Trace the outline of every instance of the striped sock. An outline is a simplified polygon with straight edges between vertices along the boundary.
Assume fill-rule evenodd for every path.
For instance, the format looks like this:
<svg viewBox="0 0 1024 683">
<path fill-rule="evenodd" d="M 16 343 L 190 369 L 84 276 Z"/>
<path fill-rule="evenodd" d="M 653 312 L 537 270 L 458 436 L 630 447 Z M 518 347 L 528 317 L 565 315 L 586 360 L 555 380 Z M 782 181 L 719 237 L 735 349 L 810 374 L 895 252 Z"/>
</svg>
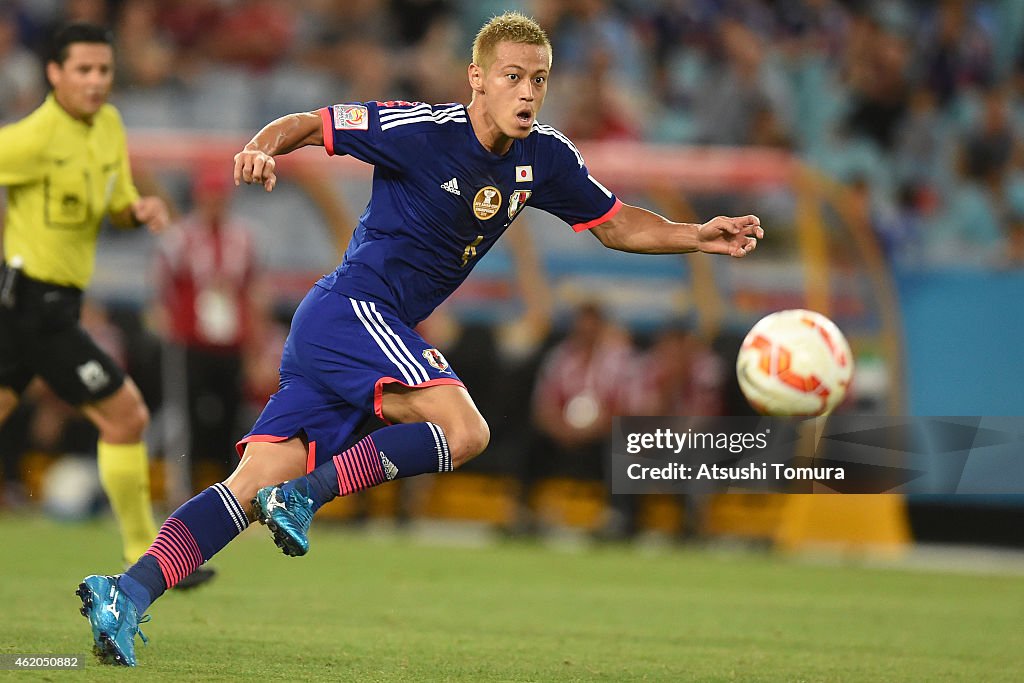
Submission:
<svg viewBox="0 0 1024 683">
<path fill-rule="evenodd" d="M 432 472 L 450 472 L 453 468 L 446 439 L 441 428 L 436 423 L 419 423 L 392 425 L 373 432 L 351 447 L 315 469 L 307 476 L 288 483 L 286 487 L 305 485 L 305 492 L 314 502 L 317 508 L 334 498 L 372 487 L 393 479 L 409 477 Z"/>
<path fill-rule="evenodd" d="M 200 493 L 177 509 L 165 522 L 158 532 L 156 539 L 139 561 L 125 572 L 120 583 L 141 614 L 166 590 L 172 587 L 223 548 L 246 528 L 249 522 L 245 512 L 231 491 L 223 483 L 218 483 Z"/>
</svg>

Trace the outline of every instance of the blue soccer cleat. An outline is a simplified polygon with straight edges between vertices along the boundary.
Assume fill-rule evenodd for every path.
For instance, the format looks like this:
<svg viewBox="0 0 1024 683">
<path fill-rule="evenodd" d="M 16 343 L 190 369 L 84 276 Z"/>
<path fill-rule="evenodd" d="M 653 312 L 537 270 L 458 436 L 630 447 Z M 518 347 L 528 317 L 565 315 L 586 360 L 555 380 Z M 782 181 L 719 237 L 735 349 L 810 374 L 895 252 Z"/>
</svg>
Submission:
<svg viewBox="0 0 1024 683">
<path fill-rule="evenodd" d="M 93 652 L 102 663 L 123 666 L 136 666 L 135 647 L 135 634 L 139 635 L 146 644 L 148 640 L 139 628 L 139 624 L 149 620 L 148 615 L 140 621 L 135 606 L 119 587 L 115 576 L 90 575 L 81 582 L 76 593 L 82 600 L 81 614 L 90 620 L 94 642 Z"/>
<path fill-rule="evenodd" d="M 295 487 L 286 487 L 282 485 L 264 487 L 259 490 L 252 502 L 256 520 L 267 526 L 273 534 L 275 542 L 287 556 L 304 556 L 309 550 L 308 532 L 315 510 L 314 501 Z"/>
</svg>

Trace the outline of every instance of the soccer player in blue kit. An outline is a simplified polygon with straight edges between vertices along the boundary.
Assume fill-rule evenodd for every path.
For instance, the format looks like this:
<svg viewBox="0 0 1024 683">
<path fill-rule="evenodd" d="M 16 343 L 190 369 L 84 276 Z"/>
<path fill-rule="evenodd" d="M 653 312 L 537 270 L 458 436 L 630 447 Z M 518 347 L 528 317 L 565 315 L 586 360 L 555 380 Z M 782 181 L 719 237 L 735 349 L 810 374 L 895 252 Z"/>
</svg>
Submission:
<svg viewBox="0 0 1024 683">
<path fill-rule="evenodd" d="M 239 442 L 240 462 L 234 474 L 183 504 L 164 524 L 149 551 L 121 576 L 88 576 L 78 589 L 100 659 L 109 663 L 134 665 L 139 616 L 167 589 L 223 548 L 255 519 L 266 523 L 287 555 L 307 553 L 307 532 L 315 510 L 330 500 L 397 478 L 453 470 L 482 452 L 489 442 L 488 426 L 452 367 L 412 329 L 457 288 L 527 203 L 563 219 L 578 232 L 589 231 L 609 248 L 636 253 L 711 253 L 743 258 L 764 235 L 756 216 L 718 217 L 700 225 L 672 222 L 647 210 L 624 204 L 589 174 L 580 153 L 562 133 L 536 121 L 545 97 L 552 56 L 548 37 L 534 21 L 514 12 L 491 19 L 476 36 L 468 78 L 473 95 L 470 104 L 431 105 L 398 101 L 338 104 L 310 113 L 290 114 L 267 125 L 235 156 L 234 181 L 259 184 L 271 192 L 277 183 L 275 157 L 308 145 L 324 146 L 329 155 L 348 154 L 375 166 L 371 196 L 340 266 L 315 284 L 296 310 L 281 362 L 280 386 L 248 435 Z M 352 445 L 351 435 L 372 412 L 389 424 Z"/>
</svg>

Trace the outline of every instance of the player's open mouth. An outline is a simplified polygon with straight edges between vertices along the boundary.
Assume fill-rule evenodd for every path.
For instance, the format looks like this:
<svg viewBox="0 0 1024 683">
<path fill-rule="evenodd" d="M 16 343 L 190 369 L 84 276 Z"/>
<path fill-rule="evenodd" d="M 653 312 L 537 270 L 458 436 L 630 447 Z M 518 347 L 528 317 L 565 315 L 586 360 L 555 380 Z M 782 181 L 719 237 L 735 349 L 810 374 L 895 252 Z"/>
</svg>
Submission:
<svg viewBox="0 0 1024 683">
<path fill-rule="evenodd" d="M 520 123 L 524 125 L 528 125 L 532 123 L 533 117 L 533 113 L 529 110 L 522 110 L 524 111 L 517 112 L 516 116 Z"/>
</svg>

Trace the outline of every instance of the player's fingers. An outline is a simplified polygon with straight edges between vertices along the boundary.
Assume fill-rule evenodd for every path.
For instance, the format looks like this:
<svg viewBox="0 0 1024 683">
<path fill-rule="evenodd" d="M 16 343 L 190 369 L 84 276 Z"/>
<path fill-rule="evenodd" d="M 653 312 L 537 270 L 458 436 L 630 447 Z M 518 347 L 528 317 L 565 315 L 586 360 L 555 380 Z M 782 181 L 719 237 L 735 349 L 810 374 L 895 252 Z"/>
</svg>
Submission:
<svg viewBox="0 0 1024 683">
<path fill-rule="evenodd" d="M 276 185 L 276 175 L 272 171 L 270 175 L 264 182 L 264 187 L 267 192 L 271 192 Z"/>
<path fill-rule="evenodd" d="M 267 182 L 274 174 L 276 163 L 273 158 L 263 154 L 259 154 L 254 162 L 253 181 L 263 184 Z"/>
<path fill-rule="evenodd" d="M 745 216 L 726 219 L 730 224 L 728 230 L 733 234 L 751 234 L 759 228 L 760 224 L 759 217 L 752 215 Z"/>
<path fill-rule="evenodd" d="M 247 184 L 253 182 L 253 157 L 249 154 L 243 154 L 240 159 L 239 164 L 241 180 Z"/>
<path fill-rule="evenodd" d="M 734 244 L 729 251 L 730 255 L 736 258 L 743 258 L 757 247 L 757 240 L 751 237 L 747 237 L 742 243 Z"/>
<path fill-rule="evenodd" d="M 255 156 L 252 161 L 251 182 L 256 183 L 263 183 L 265 179 L 265 159 L 261 156 Z"/>
<path fill-rule="evenodd" d="M 233 176 L 235 187 L 239 186 L 243 178 L 243 168 L 244 164 L 243 155 L 241 152 L 234 155 Z"/>
</svg>

